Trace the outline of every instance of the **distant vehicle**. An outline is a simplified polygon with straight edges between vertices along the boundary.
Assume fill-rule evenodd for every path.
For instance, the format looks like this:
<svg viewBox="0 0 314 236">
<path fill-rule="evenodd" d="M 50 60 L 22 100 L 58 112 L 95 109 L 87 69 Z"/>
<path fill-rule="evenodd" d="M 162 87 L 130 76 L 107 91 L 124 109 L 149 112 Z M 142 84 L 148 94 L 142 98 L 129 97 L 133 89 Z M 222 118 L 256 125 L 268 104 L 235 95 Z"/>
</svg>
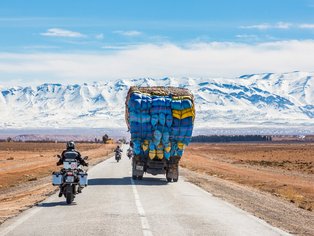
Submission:
<svg viewBox="0 0 314 236">
<path fill-rule="evenodd" d="M 121 159 L 122 148 L 121 150 L 119 144 L 114 151 L 115 153 L 115 159 L 118 163 Z"/>
<path fill-rule="evenodd" d="M 116 152 L 115 155 L 115 159 L 118 163 L 121 159 L 121 153 L 120 152 Z"/>
<path fill-rule="evenodd" d="M 53 185 L 58 186 L 60 187 L 60 191 L 59 196 L 60 198 L 63 194 L 66 199 L 66 204 L 71 204 L 73 201 L 77 193 L 81 193 L 82 188 L 86 187 L 87 185 L 87 172 L 82 169 L 80 164 L 76 159 L 72 158 L 66 158 L 63 162 L 63 168 L 59 171 L 61 172 L 53 172 Z M 82 159 L 87 160 L 88 158 L 89 157 L 85 157 Z M 57 158 L 61 158 L 60 154 Z"/>
<path fill-rule="evenodd" d="M 130 160 L 133 156 L 133 151 L 131 147 L 127 150 L 127 155 L 129 158 Z"/>
<path fill-rule="evenodd" d="M 133 150 L 132 167 L 132 178 L 141 180 L 145 172 L 153 175 L 162 174 L 166 174 L 166 178 L 168 182 L 177 182 L 179 177 L 179 162 L 183 154 L 185 146 L 188 145 L 191 139 L 195 115 L 194 102 L 194 98 L 190 91 L 184 88 L 170 87 L 138 87 L 134 86 L 129 89 L 126 99 L 126 122 L 131 133 L 131 141 Z"/>
</svg>

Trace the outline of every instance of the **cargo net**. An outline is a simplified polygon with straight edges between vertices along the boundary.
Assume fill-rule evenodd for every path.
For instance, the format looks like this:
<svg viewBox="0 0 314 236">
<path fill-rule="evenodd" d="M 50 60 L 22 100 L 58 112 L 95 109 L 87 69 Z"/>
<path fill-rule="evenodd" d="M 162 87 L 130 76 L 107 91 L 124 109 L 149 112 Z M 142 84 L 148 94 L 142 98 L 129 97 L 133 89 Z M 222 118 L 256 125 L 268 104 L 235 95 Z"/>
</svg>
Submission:
<svg viewBox="0 0 314 236">
<path fill-rule="evenodd" d="M 133 150 L 135 155 L 139 155 L 153 159 L 157 158 L 162 159 L 164 158 L 168 160 L 172 156 L 177 156 L 181 157 L 183 155 L 184 147 L 190 143 L 193 129 L 193 125 L 195 117 L 194 98 L 190 91 L 186 89 L 173 87 L 131 87 L 126 98 L 126 121 L 131 135 L 131 139 L 134 145 Z"/>
</svg>

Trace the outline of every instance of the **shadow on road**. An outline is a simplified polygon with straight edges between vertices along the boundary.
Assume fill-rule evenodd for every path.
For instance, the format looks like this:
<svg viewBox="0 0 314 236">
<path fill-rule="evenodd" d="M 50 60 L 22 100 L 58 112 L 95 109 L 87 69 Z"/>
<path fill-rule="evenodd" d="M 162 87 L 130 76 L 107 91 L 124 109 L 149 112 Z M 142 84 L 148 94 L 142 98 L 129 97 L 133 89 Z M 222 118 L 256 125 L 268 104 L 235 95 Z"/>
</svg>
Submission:
<svg viewBox="0 0 314 236">
<path fill-rule="evenodd" d="M 88 181 L 88 185 L 132 185 L 131 181 L 131 177 L 125 177 L 121 178 L 101 178 L 89 179 Z M 134 184 L 137 185 L 148 185 L 152 186 L 165 185 L 169 183 L 163 178 L 155 178 L 145 177 L 141 180 L 134 180 Z"/>
<path fill-rule="evenodd" d="M 159 178 L 147 177 L 143 177 L 143 179 L 141 180 L 134 180 L 134 184 L 137 185 L 156 185 L 154 186 L 159 185 L 167 185 L 168 183 L 165 178 Z"/>
<path fill-rule="evenodd" d="M 75 201 L 74 203 L 73 201 L 72 204 L 68 204 L 64 201 L 59 201 L 61 202 L 49 202 L 41 203 L 36 206 L 41 207 L 48 207 L 63 206 L 67 206 L 76 205 Z"/>
</svg>

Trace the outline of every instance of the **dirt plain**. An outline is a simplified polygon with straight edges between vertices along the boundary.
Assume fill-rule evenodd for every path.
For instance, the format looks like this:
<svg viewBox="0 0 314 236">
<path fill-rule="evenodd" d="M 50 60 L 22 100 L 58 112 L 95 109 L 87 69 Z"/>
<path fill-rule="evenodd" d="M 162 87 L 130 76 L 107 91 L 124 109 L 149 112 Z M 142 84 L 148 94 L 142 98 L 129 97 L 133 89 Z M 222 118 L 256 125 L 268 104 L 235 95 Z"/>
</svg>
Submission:
<svg viewBox="0 0 314 236">
<path fill-rule="evenodd" d="M 57 154 L 60 154 L 65 147 L 65 143 L 33 143 L 11 142 L 2 142 L 0 145 L 0 224 L 9 218 L 43 200 L 58 188 L 51 185 L 51 173 L 60 169 L 61 168 L 56 166 L 56 162 L 58 161 Z M 83 156 L 89 156 L 88 162 L 91 165 L 95 164 L 107 158 L 112 153 L 115 146 L 114 144 L 108 144 L 78 143 L 77 148 Z"/>
<path fill-rule="evenodd" d="M 187 179 L 219 197 L 228 201 L 274 225 L 286 230 L 294 234 L 303 235 L 314 235 L 314 215 L 313 211 L 314 207 L 314 143 L 271 143 L 247 143 L 213 144 L 192 144 L 186 149 L 180 165 L 190 171 L 183 171 Z"/>
</svg>

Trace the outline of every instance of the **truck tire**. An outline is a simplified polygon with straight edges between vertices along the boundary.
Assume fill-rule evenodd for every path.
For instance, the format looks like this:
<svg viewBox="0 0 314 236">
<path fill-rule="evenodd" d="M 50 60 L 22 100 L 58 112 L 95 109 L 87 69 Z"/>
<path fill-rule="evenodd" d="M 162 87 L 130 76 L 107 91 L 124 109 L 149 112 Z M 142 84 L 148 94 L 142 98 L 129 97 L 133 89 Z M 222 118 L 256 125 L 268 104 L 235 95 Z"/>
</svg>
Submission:
<svg viewBox="0 0 314 236">
<path fill-rule="evenodd" d="M 137 179 L 137 176 L 136 175 L 132 175 L 132 179 L 135 180 Z"/>
<path fill-rule="evenodd" d="M 172 178 L 167 177 L 166 180 L 167 178 L 167 182 L 171 182 L 172 180 Z"/>
<path fill-rule="evenodd" d="M 176 175 L 177 176 L 173 177 L 173 182 L 178 182 L 179 176 L 179 168 L 177 164 L 176 168 L 176 172 L 175 170 Z"/>
<path fill-rule="evenodd" d="M 138 181 L 139 180 L 142 180 L 143 178 L 143 176 L 137 176 Z"/>
</svg>

